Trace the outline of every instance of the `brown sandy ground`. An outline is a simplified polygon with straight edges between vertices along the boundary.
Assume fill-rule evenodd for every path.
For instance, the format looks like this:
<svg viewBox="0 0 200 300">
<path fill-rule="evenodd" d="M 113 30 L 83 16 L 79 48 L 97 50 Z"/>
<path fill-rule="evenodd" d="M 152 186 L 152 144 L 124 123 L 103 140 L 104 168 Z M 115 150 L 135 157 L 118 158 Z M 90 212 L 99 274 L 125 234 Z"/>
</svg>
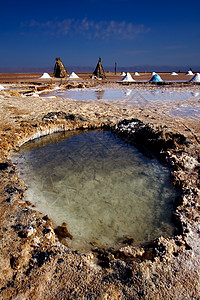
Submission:
<svg viewBox="0 0 200 300">
<path fill-rule="evenodd" d="M 18 90 L 8 90 L 0 92 L 0 205 L 0 299 L 200 299 L 199 287 L 200 259 L 199 236 L 200 231 L 199 220 L 199 164 L 200 120 L 196 117 L 173 117 L 169 112 L 174 106 L 183 105 L 177 101 L 163 103 L 158 101 L 139 107 L 127 106 L 121 102 L 85 101 L 76 101 L 59 98 L 43 98 L 33 93 L 28 93 L 22 96 L 19 91 L 23 89 L 36 91 L 37 84 L 32 88 L 18 84 Z M 17 171 L 10 158 L 11 152 L 25 142 L 36 137 L 58 131 L 80 128 L 93 128 L 105 125 L 111 126 L 122 135 L 128 136 L 130 140 L 137 138 L 154 151 L 170 165 L 174 183 L 182 192 L 177 204 L 178 206 L 174 214 L 177 228 L 176 234 L 170 238 L 161 237 L 150 244 L 137 248 L 131 245 L 114 252 L 98 249 L 94 252 L 82 254 L 65 246 L 61 242 L 61 236 L 56 236 L 50 219 L 41 215 L 24 197 L 25 184 L 18 178 Z M 123 128 L 117 125 L 121 120 L 136 118 L 144 123 L 137 128 L 125 122 Z M 192 86 L 191 88 L 195 91 L 200 87 Z M 197 105 L 198 100 L 191 105 Z"/>
<path fill-rule="evenodd" d="M 58 79 L 60 78 L 55 78 L 54 79 L 53 74 L 50 73 L 51 79 L 40 79 L 41 74 L 43 73 L 39 73 L 27 74 L 20 73 L 18 74 L 0 74 L 0 84 L 4 83 L 17 82 L 17 83 L 22 82 L 44 82 L 53 83 L 60 82 L 64 83 L 68 81 L 68 79 L 66 78 Z M 164 81 L 188 81 L 194 76 L 192 75 L 185 75 L 185 73 L 178 73 L 178 75 L 177 76 L 173 76 L 166 72 L 162 73 L 163 72 L 158 72 L 158 73 Z M 119 71 L 115 74 L 111 72 L 107 72 L 106 74 L 105 72 L 106 78 L 103 83 L 108 82 L 114 82 L 119 81 L 124 77 L 121 77 Z M 136 81 L 136 82 L 143 81 L 149 81 L 152 77 L 151 73 L 146 72 L 148 73 L 140 73 L 140 76 L 134 76 L 134 73 L 130 73 L 132 76 Z M 81 80 L 86 80 L 91 81 L 91 78 L 92 74 L 90 73 L 77 73 Z"/>
</svg>

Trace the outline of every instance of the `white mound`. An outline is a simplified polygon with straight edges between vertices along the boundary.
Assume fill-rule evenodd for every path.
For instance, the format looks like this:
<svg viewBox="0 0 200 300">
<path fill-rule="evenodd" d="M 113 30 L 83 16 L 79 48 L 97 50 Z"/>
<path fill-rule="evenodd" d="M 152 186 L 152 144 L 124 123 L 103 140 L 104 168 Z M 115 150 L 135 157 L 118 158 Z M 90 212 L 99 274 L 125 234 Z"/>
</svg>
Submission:
<svg viewBox="0 0 200 300">
<path fill-rule="evenodd" d="M 200 82 L 200 74 L 198 73 L 196 73 L 190 81 L 191 82 Z"/>
<path fill-rule="evenodd" d="M 190 70 L 184 75 L 194 75 L 192 71 Z"/>
<path fill-rule="evenodd" d="M 134 80 L 129 72 L 127 72 L 127 73 L 121 81 L 122 82 L 133 82 L 136 80 Z"/>
<path fill-rule="evenodd" d="M 140 75 L 137 71 L 136 73 L 135 71 L 134 76 L 140 76 Z"/>
<path fill-rule="evenodd" d="M 73 72 L 69 75 L 68 79 L 69 78 L 72 79 L 76 79 L 80 78 L 78 75 Z"/>
<path fill-rule="evenodd" d="M 120 72 L 122 73 L 119 75 L 124 77 L 126 74 L 125 72 Z"/>
<path fill-rule="evenodd" d="M 175 72 L 173 72 L 169 75 L 173 75 L 174 76 L 175 75 L 179 75 Z"/>
<path fill-rule="evenodd" d="M 156 75 L 156 72 L 152 72 L 151 74 L 152 76 Z"/>
<path fill-rule="evenodd" d="M 163 81 L 161 77 L 159 76 L 161 75 L 156 74 L 155 75 L 154 74 L 150 80 L 150 82 L 162 82 Z"/>
<path fill-rule="evenodd" d="M 0 85 L 0 91 L 5 89 L 3 85 Z"/>
<path fill-rule="evenodd" d="M 43 75 L 39 78 L 43 79 L 47 79 L 52 77 L 47 73 L 43 73 Z"/>
</svg>

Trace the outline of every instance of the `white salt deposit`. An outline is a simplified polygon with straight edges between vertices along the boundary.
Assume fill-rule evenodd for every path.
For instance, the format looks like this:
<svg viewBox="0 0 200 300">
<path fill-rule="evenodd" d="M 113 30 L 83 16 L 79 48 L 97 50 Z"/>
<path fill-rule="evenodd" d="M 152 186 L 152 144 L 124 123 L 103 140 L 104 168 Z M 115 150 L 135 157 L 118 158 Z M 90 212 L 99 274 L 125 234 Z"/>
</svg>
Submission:
<svg viewBox="0 0 200 300">
<path fill-rule="evenodd" d="M 191 80 L 188 82 L 200 82 L 200 74 L 198 73 L 196 74 L 195 74 Z"/>
<path fill-rule="evenodd" d="M 121 81 L 122 82 L 133 82 L 136 80 L 134 80 L 129 72 L 127 72 L 127 73 Z"/>
<path fill-rule="evenodd" d="M 173 75 L 174 76 L 175 75 L 179 75 L 175 72 L 173 72 L 169 75 Z"/>
<path fill-rule="evenodd" d="M 190 70 L 184 75 L 194 75 L 192 71 Z"/>
<path fill-rule="evenodd" d="M 135 71 L 134 76 L 140 76 L 140 75 L 137 71 L 136 73 Z"/>
<path fill-rule="evenodd" d="M 46 79 L 51 78 L 49 74 L 47 73 L 43 73 L 43 75 L 39 78 L 44 79 Z"/>
<path fill-rule="evenodd" d="M 69 75 L 69 77 L 67 78 L 72 79 L 76 79 L 80 78 L 78 75 L 73 72 Z"/>
<path fill-rule="evenodd" d="M 3 85 L 0 85 L 0 90 L 1 90 L 5 89 Z"/>
</svg>

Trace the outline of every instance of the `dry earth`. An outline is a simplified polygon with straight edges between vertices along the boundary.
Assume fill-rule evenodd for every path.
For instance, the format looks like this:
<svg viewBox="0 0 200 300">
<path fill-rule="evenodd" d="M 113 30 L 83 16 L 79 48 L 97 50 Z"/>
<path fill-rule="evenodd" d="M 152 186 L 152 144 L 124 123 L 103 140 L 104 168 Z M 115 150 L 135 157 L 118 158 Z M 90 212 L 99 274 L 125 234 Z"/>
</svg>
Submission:
<svg viewBox="0 0 200 300">
<path fill-rule="evenodd" d="M 48 88 L 55 87 L 56 82 L 47 83 L 39 85 L 39 81 L 27 82 L 27 78 L 13 81 L 1 78 L 1 83 L 6 82 L 9 89 L 0 92 L 0 243 L 0 299 L 181 299 L 200 299 L 199 287 L 200 263 L 199 232 L 200 234 L 199 211 L 200 144 L 200 121 L 198 117 L 175 117 L 169 113 L 175 107 L 181 106 L 183 102 L 179 101 L 156 101 L 140 107 L 128 106 L 119 101 L 112 102 L 98 101 L 76 101 L 57 97 L 47 98 L 38 95 L 38 91 Z M 28 140 L 57 131 L 69 130 L 79 128 L 94 128 L 106 125 L 110 127 L 123 137 L 127 137 L 132 141 L 142 144 L 159 155 L 161 159 L 168 163 L 171 171 L 174 184 L 181 190 L 181 195 L 177 201 L 177 207 L 173 215 L 176 226 L 176 232 L 173 237 L 165 238 L 161 237 L 155 241 L 140 248 L 130 245 L 116 251 L 105 251 L 101 249 L 97 249 L 93 252 L 83 254 L 62 245 L 62 234 L 67 235 L 67 228 L 60 228 L 55 234 L 51 221 L 47 216 L 41 216 L 24 196 L 25 184 L 18 177 L 16 168 L 10 159 L 12 151 Z M 189 89 L 195 92 L 200 90 L 199 85 L 186 86 L 181 85 L 162 87 L 153 85 L 149 88 Z M 188 104 L 185 100 L 184 105 L 199 105 L 199 97 Z M 116 84 L 107 82 L 106 86 L 116 87 Z M 139 85 L 141 91 L 147 87 Z M 120 123 L 125 119 L 133 121 Z M 88 80 L 87 85 L 95 85 Z"/>
</svg>

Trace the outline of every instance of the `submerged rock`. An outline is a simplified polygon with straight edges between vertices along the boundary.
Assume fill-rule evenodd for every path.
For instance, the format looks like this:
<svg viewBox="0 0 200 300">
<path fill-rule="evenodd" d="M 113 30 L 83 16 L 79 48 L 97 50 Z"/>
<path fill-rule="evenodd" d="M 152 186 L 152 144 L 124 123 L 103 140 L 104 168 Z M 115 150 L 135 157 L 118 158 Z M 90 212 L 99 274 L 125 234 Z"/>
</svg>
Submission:
<svg viewBox="0 0 200 300">
<path fill-rule="evenodd" d="M 55 228 L 54 231 L 60 241 L 61 240 L 64 238 L 67 238 L 72 239 L 73 237 L 69 232 L 67 228 L 67 225 L 68 224 L 64 223 L 62 225 Z"/>
</svg>

